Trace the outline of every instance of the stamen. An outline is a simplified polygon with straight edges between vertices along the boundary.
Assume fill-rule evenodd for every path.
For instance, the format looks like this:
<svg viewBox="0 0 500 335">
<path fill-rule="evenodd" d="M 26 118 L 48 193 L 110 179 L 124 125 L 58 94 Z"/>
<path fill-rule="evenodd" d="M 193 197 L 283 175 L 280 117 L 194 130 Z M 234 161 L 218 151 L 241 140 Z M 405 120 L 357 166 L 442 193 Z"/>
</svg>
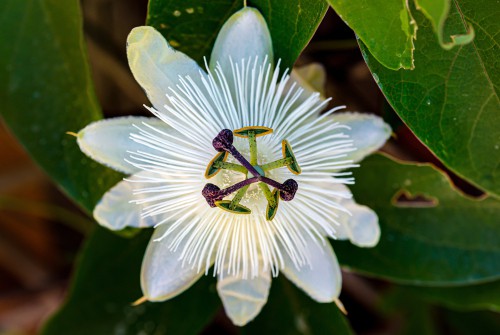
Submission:
<svg viewBox="0 0 500 335">
<path fill-rule="evenodd" d="M 209 163 L 205 172 L 205 178 L 209 179 L 213 177 L 220 172 L 221 168 L 218 163 L 222 163 L 226 161 L 228 154 L 227 152 L 219 152 Z"/>
<path fill-rule="evenodd" d="M 215 207 L 215 201 L 222 200 L 226 196 L 236 191 L 245 186 L 253 183 L 259 181 L 259 177 L 253 177 L 240 182 L 226 188 L 222 190 L 216 185 L 209 183 L 206 184 L 202 191 L 202 195 L 204 196 L 208 203 L 211 207 Z"/>
<path fill-rule="evenodd" d="M 228 152 L 237 160 L 255 177 L 261 176 L 259 172 L 254 168 L 252 164 L 250 164 L 233 145 L 233 134 L 229 129 L 224 129 L 215 137 L 212 143 L 214 148 L 219 152 L 224 151 Z"/>
<path fill-rule="evenodd" d="M 243 166 L 237 164 L 226 162 L 217 162 L 213 165 L 216 167 L 222 169 L 230 170 L 238 172 L 240 172 L 246 175 L 248 172 L 248 170 Z"/>
<path fill-rule="evenodd" d="M 267 184 L 274 187 L 279 190 L 280 190 L 280 198 L 285 201 L 292 201 L 298 188 L 298 184 L 295 180 L 291 179 L 286 180 L 283 184 L 282 184 L 271 179 L 266 177 L 260 177 L 259 180 L 266 183 Z"/>
<path fill-rule="evenodd" d="M 280 159 L 266 164 L 261 165 L 261 167 L 264 171 L 268 171 L 279 168 L 291 165 L 293 163 L 293 159 L 291 157 L 287 157 L 287 158 Z"/>
<path fill-rule="evenodd" d="M 291 146 L 287 140 L 283 140 L 282 143 L 282 153 L 284 158 L 291 158 L 292 160 L 292 164 L 288 165 L 287 166 L 290 171 L 291 172 L 296 175 L 298 175 L 301 173 L 301 169 L 297 162 Z"/>
<path fill-rule="evenodd" d="M 228 129 L 223 129 L 212 141 L 213 147 L 219 152 L 208 165 L 205 175 L 207 179 L 218 173 L 221 169 L 225 169 L 253 175 L 252 177 L 221 190 L 217 185 L 207 183 L 202 191 L 203 196 L 211 207 L 218 207 L 228 212 L 240 214 L 250 214 L 252 210 L 240 204 L 250 185 L 257 182 L 268 203 L 266 211 L 266 220 L 272 220 L 277 212 L 280 197 L 283 201 L 292 201 L 299 187 L 295 180 L 289 179 L 282 184 L 266 176 L 266 171 L 286 166 L 293 174 L 300 174 L 301 170 L 292 151 L 290 144 L 286 140 L 282 141 L 282 150 L 283 158 L 260 166 L 258 164 L 257 137 L 273 133 L 271 128 L 256 126 L 254 127 L 246 127 L 238 129 L 233 132 Z M 233 146 L 234 136 L 247 138 L 249 142 L 250 162 Z M 228 152 L 242 165 L 226 162 Z M 227 196 L 237 191 L 232 200 L 222 200 Z M 269 190 L 269 186 L 274 187 L 274 191 Z"/>
<path fill-rule="evenodd" d="M 268 186 L 268 185 L 263 182 L 260 182 L 259 185 L 260 188 L 263 192 L 270 206 L 274 207 L 276 206 L 276 202 L 274 198 L 273 194 L 270 190 Z"/>
<path fill-rule="evenodd" d="M 259 164 L 258 163 L 257 156 L 257 145 L 255 133 L 253 131 L 249 131 L 248 136 L 249 140 L 250 158 L 250 164 L 255 165 Z"/>
<path fill-rule="evenodd" d="M 238 191 L 231 201 L 230 208 L 234 209 L 239 203 L 242 199 L 248 189 L 250 185 L 246 185 Z"/>
</svg>

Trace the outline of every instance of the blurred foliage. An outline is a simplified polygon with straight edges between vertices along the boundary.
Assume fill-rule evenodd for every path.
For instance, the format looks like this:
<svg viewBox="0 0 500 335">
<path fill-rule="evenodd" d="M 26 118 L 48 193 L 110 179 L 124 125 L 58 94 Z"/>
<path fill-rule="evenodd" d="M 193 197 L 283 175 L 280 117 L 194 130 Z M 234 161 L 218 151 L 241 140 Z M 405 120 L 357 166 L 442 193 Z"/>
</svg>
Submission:
<svg viewBox="0 0 500 335">
<path fill-rule="evenodd" d="M 42 334 L 47 335 L 70 334 L 137 334 L 143 332 L 147 334 L 198 334 L 213 317 L 221 304 L 215 289 L 215 280 L 209 276 L 205 277 L 181 295 L 164 303 L 146 302 L 136 307 L 131 304 L 142 296 L 139 281 L 139 275 L 142 258 L 151 234 L 151 230 L 145 230 L 133 239 L 125 239 L 99 226 L 84 246 L 69 296 L 63 307 L 45 326 Z"/>
<path fill-rule="evenodd" d="M 119 175 L 89 159 L 79 150 L 75 138 L 67 134 L 68 131 L 76 132 L 91 122 L 102 117 L 98 102 L 95 96 L 85 53 L 79 4 L 78 0 L 60 1 L 56 0 L 28 1 L 7 0 L 0 2 L 0 12 L 10 14 L 0 16 L 0 62 L 0 99 L 2 103 L 0 113 L 8 125 L 36 162 L 75 200 L 86 209 L 91 211 L 104 192 L 117 182 Z"/>
</svg>

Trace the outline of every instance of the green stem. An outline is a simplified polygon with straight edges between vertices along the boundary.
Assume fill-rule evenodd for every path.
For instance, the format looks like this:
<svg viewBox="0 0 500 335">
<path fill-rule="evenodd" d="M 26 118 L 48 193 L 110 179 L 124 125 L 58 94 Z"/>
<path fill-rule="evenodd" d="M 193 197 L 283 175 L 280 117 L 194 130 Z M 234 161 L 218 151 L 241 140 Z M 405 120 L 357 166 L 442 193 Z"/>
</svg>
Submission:
<svg viewBox="0 0 500 335">
<path fill-rule="evenodd" d="M 261 168 L 265 171 L 267 171 L 279 168 L 290 165 L 294 162 L 293 161 L 292 157 L 289 157 L 278 160 L 262 165 Z"/>
<path fill-rule="evenodd" d="M 231 201 L 230 207 L 233 211 L 234 210 L 241 200 L 250 186 L 251 185 L 246 185 L 238 191 Z"/>
<path fill-rule="evenodd" d="M 263 192 L 271 207 L 275 207 L 276 205 L 276 203 L 271 191 L 270 190 L 267 184 L 262 182 L 259 182 L 259 186 Z"/>
<path fill-rule="evenodd" d="M 227 162 L 223 162 L 220 161 L 216 162 L 215 161 L 214 165 L 216 168 L 220 168 L 233 171 L 240 172 L 246 175 L 248 172 L 248 170 L 243 166 L 236 164 Z"/>
<path fill-rule="evenodd" d="M 254 131 L 249 131 L 248 134 L 249 143 L 250 153 L 250 164 L 254 166 L 258 164 L 257 159 L 257 143 L 255 133 Z"/>
</svg>

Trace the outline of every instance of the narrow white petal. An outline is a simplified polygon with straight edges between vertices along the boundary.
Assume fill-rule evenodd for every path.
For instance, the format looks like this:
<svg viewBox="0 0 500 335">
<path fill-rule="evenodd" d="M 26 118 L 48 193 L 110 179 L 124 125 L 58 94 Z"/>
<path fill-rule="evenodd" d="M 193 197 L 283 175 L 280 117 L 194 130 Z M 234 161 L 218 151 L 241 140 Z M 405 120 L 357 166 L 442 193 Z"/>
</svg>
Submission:
<svg viewBox="0 0 500 335">
<path fill-rule="evenodd" d="M 244 326 L 258 315 L 267 301 L 271 283 L 270 271 L 260 271 L 259 276 L 249 279 L 243 279 L 241 274 L 234 276 L 228 276 L 218 280 L 217 286 L 217 290 L 222 301 L 227 315 L 236 326 Z"/>
<path fill-rule="evenodd" d="M 227 74 L 231 73 L 230 58 L 238 64 L 242 58 L 249 59 L 256 56 L 262 61 L 267 56 L 270 63 L 273 64 L 273 53 L 272 42 L 269 30 L 264 19 L 258 10 L 249 7 L 245 7 L 231 16 L 226 22 L 219 33 L 213 48 L 210 60 L 210 69 L 215 69 L 218 61 L 221 65 L 223 72 Z"/>
<path fill-rule="evenodd" d="M 204 273 L 204 268 L 200 271 L 189 264 L 184 264 L 180 258 L 182 247 L 172 251 L 170 247 L 173 240 L 172 235 L 163 236 L 170 226 L 161 224 L 155 231 L 149 243 L 143 260 L 141 272 L 141 285 L 144 296 L 151 301 L 162 301 L 167 300 L 176 296 L 184 291 L 194 284 Z"/>
<path fill-rule="evenodd" d="M 355 162 L 359 162 L 365 157 L 379 149 L 387 140 L 391 134 L 391 129 L 389 125 L 384 122 L 381 118 L 372 114 L 363 114 L 354 112 L 335 114 L 331 117 L 334 121 L 350 127 L 351 131 L 346 131 L 354 142 L 354 147 L 358 149 L 348 154 L 347 158 Z"/>
<path fill-rule="evenodd" d="M 372 247 L 376 246 L 380 238 L 380 228 L 377 214 L 372 210 L 366 206 L 356 204 L 353 200 L 342 203 L 346 209 L 350 211 L 351 216 L 345 213 L 341 213 L 341 218 L 340 220 L 345 232 L 346 237 L 355 245 L 362 247 Z"/>
<path fill-rule="evenodd" d="M 137 195 L 134 195 L 134 188 L 142 186 L 127 180 L 123 180 L 117 184 L 106 193 L 96 206 L 93 213 L 94 217 L 100 225 L 112 230 L 120 230 L 129 227 L 141 228 L 154 226 L 156 221 L 151 218 L 145 218 L 141 217 L 141 206 L 130 202 L 137 199 Z M 145 172 L 141 172 L 129 178 L 132 180 L 139 178 Z"/>
<path fill-rule="evenodd" d="M 167 132 L 174 131 L 158 118 L 134 117 L 120 117 L 95 122 L 82 129 L 78 134 L 77 141 L 82 151 L 91 158 L 107 166 L 123 173 L 130 174 L 140 170 L 125 160 L 129 157 L 128 151 L 147 150 L 145 146 L 137 143 L 130 138 L 131 133 L 139 131 L 133 125 L 141 125 L 145 123 Z"/>
<path fill-rule="evenodd" d="M 328 241 L 324 243 L 314 241 L 308 237 L 305 237 L 309 240 L 307 244 L 307 251 L 310 266 L 306 266 L 298 268 L 289 260 L 287 255 L 285 259 L 285 267 L 281 270 L 287 277 L 291 281 L 318 302 L 332 302 L 339 296 L 341 288 L 341 271 L 336 257 Z"/>
<path fill-rule="evenodd" d="M 162 35 L 152 27 L 146 26 L 134 28 L 130 33 L 127 40 L 127 54 L 130 68 L 135 78 L 145 91 L 150 101 L 156 109 L 162 111 L 164 105 L 169 104 L 166 94 L 168 91 L 169 87 L 174 87 L 179 81 L 179 77 L 189 76 L 198 81 L 203 72 L 196 62 L 182 52 L 177 51 L 170 47 Z"/>
</svg>

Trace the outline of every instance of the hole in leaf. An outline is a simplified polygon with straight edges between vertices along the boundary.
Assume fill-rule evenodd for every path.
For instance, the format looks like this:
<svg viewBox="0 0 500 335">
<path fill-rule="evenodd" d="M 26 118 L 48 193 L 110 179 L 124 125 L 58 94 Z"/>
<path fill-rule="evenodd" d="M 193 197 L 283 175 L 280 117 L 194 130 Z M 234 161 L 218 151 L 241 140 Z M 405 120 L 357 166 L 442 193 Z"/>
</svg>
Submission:
<svg viewBox="0 0 500 335">
<path fill-rule="evenodd" d="M 427 195 L 421 194 L 412 194 L 405 190 L 401 190 L 394 196 L 392 200 L 392 204 L 397 207 L 408 208 L 425 208 L 436 207 L 439 203 L 438 199 Z"/>
</svg>

